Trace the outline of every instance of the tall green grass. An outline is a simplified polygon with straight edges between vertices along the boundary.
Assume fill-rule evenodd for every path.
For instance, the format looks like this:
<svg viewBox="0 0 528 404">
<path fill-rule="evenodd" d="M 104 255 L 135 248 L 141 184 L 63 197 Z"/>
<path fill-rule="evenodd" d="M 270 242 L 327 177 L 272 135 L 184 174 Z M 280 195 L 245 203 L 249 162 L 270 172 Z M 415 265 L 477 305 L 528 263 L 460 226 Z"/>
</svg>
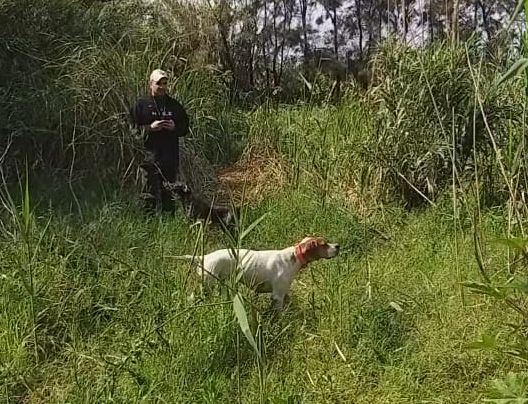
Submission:
<svg viewBox="0 0 528 404">
<path fill-rule="evenodd" d="M 343 252 L 336 260 L 315 263 L 299 276 L 292 290 L 292 302 L 278 319 L 267 314 L 268 296 L 256 296 L 241 287 L 237 292 L 220 285 L 212 295 L 201 298 L 198 275 L 185 263 L 176 263 L 165 256 L 192 252 L 196 245 L 206 251 L 229 245 L 230 240 L 214 229 L 200 230 L 180 216 L 145 219 L 125 200 L 82 206 L 84 216 L 59 216 L 56 211 L 32 209 L 33 236 L 41 240 L 32 247 L 36 324 L 34 328 L 29 294 L 24 289 L 26 241 L 2 235 L 0 355 L 2 359 L 3 394 L 11 400 L 58 402 L 128 401 L 215 402 L 222 400 L 246 402 L 416 402 L 423 400 L 442 402 L 477 402 L 491 379 L 517 367 L 503 358 L 465 349 L 465 344 L 478 339 L 482 330 L 498 331 L 497 316 L 504 318 L 503 310 L 486 299 L 471 294 L 463 303 L 458 292 L 457 268 L 452 258 L 456 247 L 463 279 L 474 279 L 479 272 L 474 258 L 470 217 L 460 218 L 463 228 L 455 246 L 449 214 L 450 205 L 413 215 L 394 208 L 388 217 L 366 226 L 339 200 L 320 202 L 318 189 L 306 186 L 290 189 L 247 209 L 248 223 L 268 214 L 240 243 L 253 248 L 276 248 L 290 244 L 307 233 L 317 233 L 341 243 Z M 248 328 L 262 357 L 260 361 L 240 329 L 239 319 L 233 314 L 233 293 L 242 293 Z M 492 237 L 504 237 L 504 215 L 489 213 L 482 216 L 482 233 Z M 508 260 L 504 249 L 493 245 L 485 252 L 488 264 L 500 267 Z M 34 343 L 38 345 L 38 359 L 33 355 Z"/>
<path fill-rule="evenodd" d="M 248 235 L 235 243 L 253 248 L 276 248 L 293 243 L 307 233 L 319 233 L 344 245 L 339 259 L 315 264 L 300 276 L 293 289 L 292 303 L 277 321 L 266 314 L 267 298 L 255 296 L 243 289 L 219 287 L 217 293 L 202 300 L 198 278 L 188 265 L 175 263 L 162 257 L 229 246 L 233 241 L 216 231 L 203 231 L 184 220 L 180 215 L 146 220 L 126 198 L 89 199 L 88 188 L 74 190 L 79 199 L 78 209 L 37 206 L 31 209 L 29 191 L 8 198 L 15 216 L 34 217 L 32 233 L 34 239 L 32 275 L 37 284 L 33 294 L 23 293 L 24 265 L 20 259 L 27 250 L 24 240 L 7 238 L 19 227 L 16 221 L 6 227 L 3 236 L 2 294 L 3 330 L 1 347 L 5 397 L 49 401 L 162 400 L 176 402 L 260 401 L 291 402 L 478 402 L 492 379 L 523 368 L 499 356 L 473 350 L 482 333 L 495 336 L 502 329 L 496 318 L 512 321 L 516 318 L 491 301 L 472 294 L 460 297 L 460 281 L 478 280 L 479 268 L 474 256 L 474 203 L 468 195 L 459 198 L 460 210 L 453 211 L 449 198 L 435 200 L 435 209 L 411 215 L 380 197 L 383 192 L 370 196 L 377 206 L 366 213 L 352 208 L 343 191 L 350 186 L 361 199 L 372 183 L 356 171 L 368 166 L 354 147 L 364 141 L 369 122 L 365 104 L 318 107 L 284 107 L 253 112 L 248 119 L 251 144 L 258 146 L 260 138 L 290 161 L 288 188 L 248 208 L 246 224 L 267 215 Z M 507 237 L 507 211 L 480 209 L 479 239 Z M 485 263 L 496 270 L 495 279 L 503 278 L 509 255 L 500 246 L 484 244 Z M 37 346 L 38 357 L 31 353 Z"/>
<path fill-rule="evenodd" d="M 499 330 L 482 332 L 482 337 L 468 346 L 474 349 L 486 350 L 499 357 L 508 358 L 520 365 L 518 371 L 500 375 L 491 386 L 487 395 L 488 401 L 495 402 L 525 402 L 528 398 L 528 391 L 526 387 L 526 363 L 528 359 L 525 328 L 527 313 L 525 307 L 527 296 L 525 268 L 526 268 L 526 245 L 525 224 L 527 216 L 524 194 L 526 186 L 525 152 L 526 102 L 526 90 L 520 104 L 522 120 L 516 129 L 510 130 L 504 142 L 500 142 L 500 134 L 495 133 L 485 120 L 487 134 L 493 146 L 493 161 L 496 165 L 506 202 L 507 219 L 503 224 L 506 229 L 506 236 L 494 238 L 493 242 L 507 251 L 507 261 L 500 266 L 491 265 L 487 262 L 481 226 L 482 211 L 478 205 L 474 208 L 474 234 L 475 256 L 481 280 L 464 283 L 474 293 L 490 297 L 496 306 L 513 314 L 513 321 L 498 321 Z M 496 82 L 505 93 L 509 82 L 515 82 L 515 75 L 526 68 L 526 58 L 514 62 L 508 71 L 497 78 Z M 512 18 L 512 22 L 523 7 L 527 19 L 528 2 L 521 0 Z M 486 185 L 480 183 L 482 175 L 475 180 L 475 189 L 477 197 Z M 478 108 L 485 117 L 480 98 Z M 523 39 L 523 48 L 526 53 L 526 35 Z M 520 135 L 512 136 L 512 132 Z"/>
<path fill-rule="evenodd" d="M 22 42 L 24 27 L 9 25 L 9 44 L 18 46 L 17 61 L 29 73 L 8 84 L 9 102 L 1 104 L 14 152 L 2 161 L 2 202 L 0 238 L 0 373 L 5 401 L 86 402 L 123 401 L 212 402 L 355 402 L 360 403 L 479 402 L 486 397 L 501 400 L 525 399 L 526 207 L 525 107 L 517 99 L 525 92 L 518 80 L 497 81 L 502 72 L 481 54 L 478 44 L 437 43 L 426 49 L 413 49 L 391 41 L 382 45 L 373 65 L 373 86 L 364 97 L 351 91 L 340 103 L 324 103 L 323 87 L 312 86 L 313 96 L 296 105 L 267 102 L 252 110 L 233 105 L 227 80 L 212 69 L 193 66 L 186 57 L 195 42 L 185 41 L 177 29 L 167 38 L 164 24 L 126 28 L 129 12 L 116 5 L 88 7 L 74 24 L 60 18 L 49 28 L 53 41 Z M 126 124 L 126 109 L 135 96 L 143 91 L 148 71 L 161 65 L 173 73 L 172 90 L 184 103 L 193 117 L 192 133 L 185 142 L 186 152 L 200 156 L 188 171 L 191 176 L 234 161 L 243 153 L 250 158 L 280 156 L 287 179 L 285 186 L 248 203 L 244 220 L 245 232 L 232 239 L 215 229 L 190 223 L 182 215 L 145 218 L 133 201 L 128 183 L 137 164 L 137 148 Z M 269 316 L 267 296 L 257 296 L 236 284 L 219 285 L 212 296 L 202 296 L 199 279 L 188 264 L 172 262 L 167 256 L 226 247 L 281 248 L 312 232 L 339 242 L 344 250 L 338 259 L 316 263 L 301 273 L 292 290 L 292 302 L 278 319 Z M 69 2 L 42 2 L 42 15 L 51 15 Z M 65 173 L 55 182 L 35 174 L 38 168 Z M 21 105 L 30 106 L 23 118 L 16 114 Z M 1 55 L 13 55 L 4 46 Z M 263 178 L 274 186 L 275 178 Z"/>
</svg>

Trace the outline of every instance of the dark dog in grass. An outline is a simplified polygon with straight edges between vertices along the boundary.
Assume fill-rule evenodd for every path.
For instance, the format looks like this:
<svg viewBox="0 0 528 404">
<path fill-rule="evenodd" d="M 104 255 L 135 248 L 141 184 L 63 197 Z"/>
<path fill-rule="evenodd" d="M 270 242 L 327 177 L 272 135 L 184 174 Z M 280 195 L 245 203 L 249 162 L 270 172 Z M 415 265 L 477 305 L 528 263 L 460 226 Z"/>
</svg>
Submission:
<svg viewBox="0 0 528 404">
<path fill-rule="evenodd" d="M 207 202 L 194 194 L 189 186 L 183 182 L 179 181 L 174 183 L 166 184 L 166 188 L 175 196 L 179 198 L 182 204 L 186 216 L 194 220 L 209 220 L 213 223 L 220 225 L 223 229 L 232 230 L 234 229 L 240 217 L 240 207 L 232 208 Z"/>
</svg>

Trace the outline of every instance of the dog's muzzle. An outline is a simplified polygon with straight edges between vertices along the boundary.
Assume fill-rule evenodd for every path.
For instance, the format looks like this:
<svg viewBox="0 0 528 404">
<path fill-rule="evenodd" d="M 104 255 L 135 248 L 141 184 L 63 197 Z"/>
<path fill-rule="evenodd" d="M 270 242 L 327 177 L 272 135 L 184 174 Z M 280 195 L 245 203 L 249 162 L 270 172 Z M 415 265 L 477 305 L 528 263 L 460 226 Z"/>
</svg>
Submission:
<svg viewBox="0 0 528 404">
<path fill-rule="evenodd" d="M 330 244 L 329 242 L 327 251 L 328 253 L 328 258 L 332 258 L 338 255 L 340 250 L 340 245 L 338 244 Z"/>
</svg>

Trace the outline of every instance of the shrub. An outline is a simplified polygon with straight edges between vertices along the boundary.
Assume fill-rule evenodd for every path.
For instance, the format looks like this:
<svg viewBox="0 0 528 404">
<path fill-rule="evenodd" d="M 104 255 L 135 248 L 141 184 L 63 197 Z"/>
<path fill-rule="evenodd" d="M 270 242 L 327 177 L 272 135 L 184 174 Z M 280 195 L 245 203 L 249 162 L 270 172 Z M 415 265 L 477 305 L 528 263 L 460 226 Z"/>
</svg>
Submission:
<svg viewBox="0 0 528 404">
<path fill-rule="evenodd" d="M 473 157 L 473 151 L 487 153 L 490 145 L 490 137 L 485 125 L 486 121 L 496 141 L 500 144 L 508 137 L 506 127 L 508 118 L 520 115 L 509 93 L 500 92 L 494 84 L 494 69 L 489 63 L 479 57 L 479 49 L 475 42 L 457 46 L 446 42 L 440 42 L 421 49 L 412 48 L 395 41 L 387 41 L 380 48 L 372 64 L 374 75 L 374 84 L 369 93 L 369 101 L 373 112 L 374 130 L 365 140 L 363 147 L 364 161 L 377 167 L 381 172 L 389 192 L 410 207 L 419 205 L 438 196 L 451 181 L 454 161 L 457 170 L 464 170 Z M 483 115 L 476 99 L 481 99 Z"/>
</svg>

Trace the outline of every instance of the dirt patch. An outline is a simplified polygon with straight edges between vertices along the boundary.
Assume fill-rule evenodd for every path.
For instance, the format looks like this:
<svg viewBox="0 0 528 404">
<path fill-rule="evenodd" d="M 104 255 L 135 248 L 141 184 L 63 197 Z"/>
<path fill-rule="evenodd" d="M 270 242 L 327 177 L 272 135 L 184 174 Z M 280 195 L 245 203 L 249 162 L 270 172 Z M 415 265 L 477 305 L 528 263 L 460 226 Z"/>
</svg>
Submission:
<svg viewBox="0 0 528 404">
<path fill-rule="evenodd" d="M 228 201 L 232 198 L 236 203 L 247 202 L 256 202 L 262 200 L 265 196 L 278 191 L 284 188 L 288 181 L 288 165 L 286 161 L 278 155 L 267 150 L 252 149 L 247 153 L 237 162 L 231 166 L 217 170 L 217 177 L 220 185 L 218 195 L 219 200 Z"/>
<path fill-rule="evenodd" d="M 181 169 L 182 179 L 189 184 L 195 193 L 209 200 L 214 200 L 219 203 L 226 204 L 233 202 L 237 204 L 260 201 L 265 197 L 284 188 L 288 182 L 289 174 L 287 161 L 272 149 L 263 146 L 257 147 L 250 147 L 237 162 L 229 166 L 216 170 L 203 158 L 194 149 L 192 145 L 184 144 L 181 151 Z"/>
</svg>

